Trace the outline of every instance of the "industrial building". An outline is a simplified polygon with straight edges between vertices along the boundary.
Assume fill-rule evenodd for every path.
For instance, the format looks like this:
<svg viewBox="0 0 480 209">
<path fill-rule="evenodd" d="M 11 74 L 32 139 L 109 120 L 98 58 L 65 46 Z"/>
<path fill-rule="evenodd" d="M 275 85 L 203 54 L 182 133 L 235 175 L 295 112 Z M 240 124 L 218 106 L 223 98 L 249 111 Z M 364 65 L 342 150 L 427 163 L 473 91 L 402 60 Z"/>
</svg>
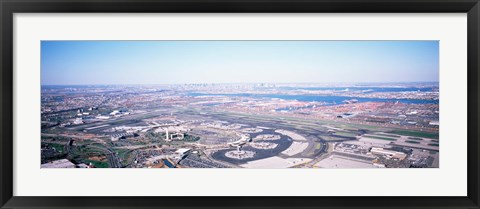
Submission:
<svg viewBox="0 0 480 209">
<path fill-rule="evenodd" d="M 407 156 L 405 153 L 391 150 L 389 150 L 377 147 L 372 147 L 370 151 L 372 154 L 386 156 L 390 158 L 395 158 L 401 160 L 405 159 Z"/>
<path fill-rule="evenodd" d="M 41 168 L 76 168 L 75 164 L 74 164 L 67 159 L 60 159 L 62 160 L 58 160 L 43 164 L 41 164 Z"/>
</svg>

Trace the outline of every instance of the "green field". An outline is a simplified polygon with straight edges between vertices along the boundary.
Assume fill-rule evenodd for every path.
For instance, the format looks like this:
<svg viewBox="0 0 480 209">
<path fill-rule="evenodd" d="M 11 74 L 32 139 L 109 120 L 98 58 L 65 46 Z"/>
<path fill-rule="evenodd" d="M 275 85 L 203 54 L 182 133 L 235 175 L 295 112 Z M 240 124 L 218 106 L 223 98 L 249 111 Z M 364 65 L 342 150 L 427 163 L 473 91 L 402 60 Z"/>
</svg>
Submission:
<svg viewBox="0 0 480 209">
<path fill-rule="evenodd" d="M 116 153 L 117 151 L 117 156 L 124 161 L 129 157 L 131 150 L 125 149 L 115 149 Z"/>
<path fill-rule="evenodd" d="M 206 111 L 211 115 L 215 117 L 226 118 L 234 118 L 247 121 L 254 122 L 267 122 L 271 123 L 273 122 L 280 123 L 289 122 L 293 124 L 307 126 L 314 127 L 318 130 L 326 131 L 326 128 L 321 126 L 326 124 L 337 127 L 342 127 L 345 129 L 355 130 L 362 129 L 367 129 L 371 131 L 375 131 L 382 132 L 390 131 L 392 129 L 387 129 L 382 127 L 360 124 L 347 123 L 345 122 L 331 121 L 316 119 L 315 120 L 311 119 L 299 118 L 284 116 L 283 119 L 279 119 L 278 116 L 270 115 L 254 115 L 242 113 L 234 112 Z M 197 109 L 191 109 L 184 112 L 189 112 L 200 111 Z"/>
<path fill-rule="evenodd" d="M 348 137 L 355 137 L 357 134 L 356 133 L 342 132 L 337 132 L 333 135 Z"/>
<path fill-rule="evenodd" d="M 434 133 L 420 132 L 416 131 L 398 130 L 393 130 L 395 131 L 390 131 L 389 133 L 401 135 L 416 137 L 429 138 L 434 139 L 438 139 L 439 135 L 438 133 Z"/>
<path fill-rule="evenodd" d="M 86 165 L 87 164 L 92 163 L 95 167 L 100 168 L 109 168 L 109 166 L 108 162 L 106 162 L 96 161 L 83 159 L 82 161 L 84 161 Z"/>
<path fill-rule="evenodd" d="M 398 138 L 401 136 L 388 134 L 380 133 L 375 133 L 375 135 L 387 137 L 393 137 Z"/>
<path fill-rule="evenodd" d="M 183 141 L 190 142 L 194 142 L 199 140 L 200 138 L 200 137 L 188 134 L 185 134 L 184 137 Z"/>
<path fill-rule="evenodd" d="M 415 141 L 408 141 L 408 140 L 404 142 L 414 144 L 418 144 L 421 142 Z"/>
<path fill-rule="evenodd" d="M 64 150 L 65 146 L 64 145 L 52 143 L 43 143 L 46 144 L 50 147 L 55 148 L 56 151 L 60 153 L 64 153 L 66 151 Z"/>
<path fill-rule="evenodd" d="M 333 135 L 320 135 L 319 137 L 326 141 L 331 141 L 342 140 L 346 140 L 345 138 L 337 137 L 336 137 Z"/>
<path fill-rule="evenodd" d="M 387 140 L 392 141 L 396 141 L 396 139 L 384 137 L 378 136 L 368 135 L 364 137 L 366 137 L 376 139 Z"/>
</svg>

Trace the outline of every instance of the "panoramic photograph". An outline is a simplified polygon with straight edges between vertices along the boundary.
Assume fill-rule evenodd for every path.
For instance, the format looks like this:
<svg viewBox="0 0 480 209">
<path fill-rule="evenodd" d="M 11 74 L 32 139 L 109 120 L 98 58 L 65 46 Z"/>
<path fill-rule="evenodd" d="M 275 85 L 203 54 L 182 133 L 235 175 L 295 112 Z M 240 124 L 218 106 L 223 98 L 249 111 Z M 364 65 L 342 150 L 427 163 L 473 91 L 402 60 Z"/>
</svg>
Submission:
<svg viewBox="0 0 480 209">
<path fill-rule="evenodd" d="M 295 168 L 328 169 L 427 168 L 439 168 L 439 41 L 210 41 L 41 41 L 41 168 L 242 168 L 265 169 Z"/>
</svg>

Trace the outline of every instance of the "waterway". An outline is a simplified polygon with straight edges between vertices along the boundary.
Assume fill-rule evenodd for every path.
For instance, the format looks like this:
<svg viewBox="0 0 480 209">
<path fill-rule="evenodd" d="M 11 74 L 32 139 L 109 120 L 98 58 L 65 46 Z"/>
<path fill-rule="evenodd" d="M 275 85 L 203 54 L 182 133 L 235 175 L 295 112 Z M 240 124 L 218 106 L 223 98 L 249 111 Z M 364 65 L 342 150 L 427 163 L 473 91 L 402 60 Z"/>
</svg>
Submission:
<svg viewBox="0 0 480 209">
<path fill-rule="evenodd" d="M 439 87 L 370 87 L 366 86 L 368 87 L 281 87 L 278 89 L 291 90 L 315 90 L 336 91 L 350 91 L 354 92 L 358 91 L 367 92 L 402 92 L 413 91 L 426 92 L 437 91 Z"/>
<path fill-rule="evenodd" d="M 356 97 L 338 96 L 316 95 L 294 95 L 272 94 L 249 94 L 245 93 L 235 94 L 216 94 L 194 93 L 189 93 L 188 96 L 224 96 L 239 97 L 262 98 L 274 98 L 288 100 L 294 100 L 308 102 L 320 102 L 325 103 L 328 105 L 340 104 L 344 104 L 344 101 L 354 99 L 358 100 L 359 103 L 364 102 L 399 102 L 409 104 L 437 104 L 440 102 L 437 100 L 431 100 L 409 99 L 395 99 L 373 98 L 364 98 Z"/>
<path fill-rule="evenodd" d="M 164 164 L 168 167 L 171 168 L 176 168 L 171 162 L 165 159 L 163 159 Z"/>
</svg>

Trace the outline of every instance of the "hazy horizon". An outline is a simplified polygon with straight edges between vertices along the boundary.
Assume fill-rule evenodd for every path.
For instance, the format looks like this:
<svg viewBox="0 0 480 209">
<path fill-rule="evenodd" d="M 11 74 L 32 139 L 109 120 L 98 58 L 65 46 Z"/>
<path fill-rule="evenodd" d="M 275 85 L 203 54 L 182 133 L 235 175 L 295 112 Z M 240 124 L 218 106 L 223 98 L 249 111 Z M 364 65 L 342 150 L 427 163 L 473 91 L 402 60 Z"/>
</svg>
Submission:
<svg viewBox="0 0 480 209">
<path fill-rule="evenodd" d="M 218 85 L 247 85 L 264 84 L 287 85 L 295 84 L 304 85 L 347 85 L 351 84 L 352 85 L 364 85 L 373 84 L 371 85 L 378 84 L 378 85 L 385 84 L 439 84 L 439 81 L 419 81 L 417 82 L 327 82 L 309 83 L 305 82 L 291 83 L 269 83 L 265 82 L 245 83 L 177 83 L 173 84 L 161 83 L 153 84 L 155 83 L 149 84 L 150 83 L 142 84 L 41 84 L 41 86 L 141 86 L 148 85 L 146 86 L 165 85 L 213 85 L 211 84 Z"/>
<path fill-rule="evenodd" d="M 263 83 L 274 84 L 367 83 L 439 83 L 439 62 L 438 41 L 41 41 L 41 85 L 161 85 L 184 84 L 250 84 Z"/>
</svg>

